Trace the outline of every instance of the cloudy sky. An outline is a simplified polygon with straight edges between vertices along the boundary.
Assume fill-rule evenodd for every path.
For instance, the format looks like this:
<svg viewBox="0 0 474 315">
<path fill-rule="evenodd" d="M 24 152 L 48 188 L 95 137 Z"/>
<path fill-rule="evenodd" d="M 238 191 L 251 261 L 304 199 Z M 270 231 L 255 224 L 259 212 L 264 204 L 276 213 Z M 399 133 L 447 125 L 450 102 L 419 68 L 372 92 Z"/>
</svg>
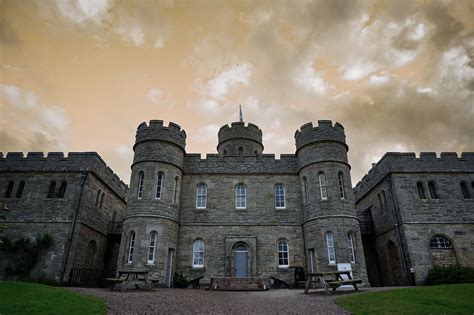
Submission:
<svg viewBox="0 0 474 315">
<path fill-rule="evenodd" d="M 354 185 L 386 151 L 473 151 L 474 144 L 474 0 L 434 1 L 399 0 L 387 1 L 277 1 L 215 0 L 211 1 L 91 0 L 0 0 L 0 151 L 97 151 L 125 182 L 129 180 L 135 129 L 140 122 L 155 119 L 176 122 L 185 128 L 188 135 L 187 152 L 216 153 L 217 131 L 221 125 L 238 120 L 238 104 L 242 104 L 245 121 L 255 123 L 263 129 L 265 153 L 294 153 L 294 132 L 302 124 L 320 119 L 338 121 L 345 126 Z"/>
</svg>

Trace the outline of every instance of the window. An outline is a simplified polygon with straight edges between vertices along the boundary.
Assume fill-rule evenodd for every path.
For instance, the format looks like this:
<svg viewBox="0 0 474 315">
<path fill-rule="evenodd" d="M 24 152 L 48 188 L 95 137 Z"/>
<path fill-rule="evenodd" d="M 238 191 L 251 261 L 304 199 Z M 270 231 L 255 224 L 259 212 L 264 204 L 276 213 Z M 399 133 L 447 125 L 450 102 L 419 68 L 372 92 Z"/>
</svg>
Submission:
<svg viewBox="0 0 474 315">
<path fill-rule="evenodd" d="M 174 187 L 173 192 L 173 203 L 176 204 L 177 202 L 177 194 L 179 179 L 179 177 L 175 177 Z"/>
<path fill-rule="evenodd" d="M 9 181 L 7 188 L 4 195 L 4 198 L 9 198 L 11 197 L 14 185 L 14 181 Z"/>
<path fill-rule="evenodd" d="M 99 208 L 102 209 L 104 197 L 105 197 L 105 193 L 102 193 L 100 200 Z"/>
<path fill-rule="evenodd" d="M 21 198 L 22 195 L 24 190 L 25 184 L 25 182 L 24 181 L 20 181 L 19 187 L 17 189 L 15 196 L 15 198 Z"/>
<path fill-rule="evenodd" d="M 195 240 L 193 247 L 193 267 L 196 268 L 203 268 L 204 266 L 204 255 L 205 245 L 203 240 L 197 239 L 199 240 Z"/>
<path fill-rule="evenodd" d="M 433 249 L 453 249 L 453 246 L 451 242 L 445 237 L 440 235 L 437 235 L 433 237 L 430 242 L 430 248 Z"/>
<path fill-rule="evenodd" d="M 418 181 L 417 186 L 419 197 L 421 199 L 426 199 L 424 185 L 423 187 L 423 183 L 419 182 Z"/>
<path fill-rule="evenodd" d="M 326 235 L 327 248 L 328 252 L 328 256 L 329 264 L 336 264 L 335 250 L 334 245 L 334 236 L 332 232 L 327 232 Z"/>
<path fill-rule="evenodd" d="M 128 263 L 132 263 L 133 261 L 134 252 L 135 242 L 135 233 L 136 232 L 132 231 L 130 233 L 129 247 L 128 256 Z"/>
<path fill-rule="evenodd" d="M 67 184 L 67 182 L 66 181 L 62 181 L 61 185 L 59 189 L 58 198 L 64 198 L 66 190 Z"/>
<path fill-rule="evenodd" d="M 345 195 L 344 183 L 343 176 L 343 172 L 338 172 L 338 180 L 339 184 L 340 196 L 341 199 L 345 199 L 346 198 Z"/>
<path fill-rule="evenodd" d="M 285 190 L 283 184 L 276 184 L 275 187 L 275 207 L 278 208 L 285 208 Z"/>
<path fill-rule="evenodd" d="M 101 190 L 99 189 L 96 197 L 95 206 L 98 207 L 101 194 Z"/>
<path fill-rule="evenodd" d="M 352 233 L 349 232 L 347 236 L 348 236 L 348 245 L 349 255 L 349 259 L 351 263 L 355 263 L 355 254 L 353 241 L 353 237 Z"/>
<path fill-rule="evenodd" d="M 207 207 L 207 185 L 203 183 L 197 185 L 196 194 L 196 208 L 200 208 L 203 209 Z"/>
<path fill-rule="evenodd" d="M 288 245 L 287 241 L 283 240 L 279 240 L 277 244 L 278 260 L 278 267 L 288 267 L 289 265 Z"/>
<path fill-rule="evenodd" d="M 309 254 L 310 262 L 311 272 L 314 273 L 316 272 L 316 259 L 315 250 L 316 249 L 313 248 L 309 249 Z"/>
<path fill-rule="evenodd" d="M 245 209 L 246 207 L 246 189 L 245 185 L 241 184 L 238 184 L 236 187 L 236 208 L 239 209 Z"/>
<path fill-rule="evenodd" d="M 48 192 L 47 198 L 53 198 L 54 196 L 55 191 L 56 187 L 56 182 L 54 181 L 53 180 L 50 184 L 50 186 Z"/>
<path fill-rule="evenodd" d="M 244 148 L 240 147 L 238 149 L 238 158 L 241 159 L 242 159 L 244 154 L 243 149 Z"/>
<path fill-rule="evenodd" d="M 143 197 L 144 183 L 144 174 L 141 170 L 138 175 L 138 185 L 137 198 L 140 199 Z"/>
<path fill-rule="evenodd" d="M 436 192 L 435 185 L 433 181 L 429 181 L 431 182 L 428 182 L 428 186 L 430 194 L 431 199 L 438 199 L 437 193 Z"/>
<path fill-rule="evenodd" d="M 383 205 L 382 198 L 380 193 L 377 194 L 377 195 L 379 203 L 380 209 L 383 209 Z"/>
<path fill-rule="evenodd" d="M 305 204 L 309 204 L 309 197 L 308 182 L 306 177 L 303 177 L 304 192 Z"/>
<path fill-rule="evenodd" d="M 157 177 L 156 192 L 155 198 L 157 199 L 161 199 L 162 195 L 163 188 L 164 184 L 164 176 L 163 172 L 159 172 Z"/>
<path fill-rule="evenodd" d="M 148 259 L 148 264 L 153 264 L 155 261 L 155 253 L 156 245 L 157 233 L 156 231 L 152 231 L 149 235 L 149 240 Z"/>
<path fill-rule="evenodd" d="M 384 210 L 387 206 L 387 202 L 386 195 L 384 190 L 381 191 L 381 197 L 382 207 Z"/>
<path fill-rule="evenodd" d="M 470 196 L 468 188 L 465 181 L 461 181 L 460 185 L 462 193 L 464 199 L 470 199 Z"/>
<path fill-rule="evenodd" d="M 327 199 L 327 191 L 326 182 L 326 178 L 324 173 L 319 173 L 318 177 L 319 181 L 320 191 L 322 201 Z"/>
</svg>

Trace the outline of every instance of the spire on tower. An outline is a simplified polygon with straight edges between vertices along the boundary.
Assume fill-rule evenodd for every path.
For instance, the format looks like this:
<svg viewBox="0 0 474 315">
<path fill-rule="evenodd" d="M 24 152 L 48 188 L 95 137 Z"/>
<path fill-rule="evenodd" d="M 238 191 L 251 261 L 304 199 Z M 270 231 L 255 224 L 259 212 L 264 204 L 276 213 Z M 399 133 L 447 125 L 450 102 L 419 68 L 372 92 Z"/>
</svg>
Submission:
<svg viewBox="0 0 474 315">
<path fill-rule="evenodd" d="M 240 122 L 243 122 L 243 116 L 242 112 L 241 105 L 239 105 L 239 110 L 240 118 Z"/>
</svg>

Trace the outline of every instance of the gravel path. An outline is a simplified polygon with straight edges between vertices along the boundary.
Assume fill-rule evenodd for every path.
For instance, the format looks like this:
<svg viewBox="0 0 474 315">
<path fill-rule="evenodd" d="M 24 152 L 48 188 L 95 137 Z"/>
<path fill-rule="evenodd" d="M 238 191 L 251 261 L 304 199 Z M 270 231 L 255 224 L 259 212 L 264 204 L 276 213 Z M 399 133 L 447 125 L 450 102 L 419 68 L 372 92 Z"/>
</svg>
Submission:
<svg viewBox="0 0 474 315">
<path fill-rule="evenodd" d="M 334 300 L 339 296 L 353 294 L 355 290 L 349 289 L 340 289 L 331 296 L 326 296 L 323 290 L 310 290 L 309 294 L 303 294 L 304 289 L 294 290 L 285 289 L 251 292 L 210 291 L 202 289 L 156 289 L 152 291 L 129 291 L 121 292 L 108 289 L 82 288 L 68 288 L 75 291 L 104 299 L 109 307 L 109 314 L 221 314 L 271 314 L 313 314 L 317 313 L 332 314 L 350 314 L 335 304 Z M 360 290 L 363 292 L 378 290 L 383 288 L 372 288 Z"/>
</svg>

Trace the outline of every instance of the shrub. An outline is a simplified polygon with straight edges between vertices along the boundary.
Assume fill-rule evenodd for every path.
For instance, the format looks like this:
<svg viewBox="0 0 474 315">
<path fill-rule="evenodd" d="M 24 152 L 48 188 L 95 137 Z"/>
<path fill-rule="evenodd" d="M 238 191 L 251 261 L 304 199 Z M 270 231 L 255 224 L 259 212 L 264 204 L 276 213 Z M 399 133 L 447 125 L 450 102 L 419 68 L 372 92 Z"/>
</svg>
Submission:
<svg viewBox="0 0 474 315">
<path fill-rule="evenodd" d="M 174 276 L 173 281 L 174 287 L 181 288 L 185 288 L 188 281 L 187 277 L 181 273 L 175 273 Z"/>
<path fill-rule="evenodd" d="M 441 267 L 436 267 L 430 270 L 428 274 L 427 280 L 427 284 L 432 285 L 446 284 L 469 283 L 474 283 L 474 268 L 470 267 L 462 267 L 458 265 L 453 266 Z"/>
</svg>

